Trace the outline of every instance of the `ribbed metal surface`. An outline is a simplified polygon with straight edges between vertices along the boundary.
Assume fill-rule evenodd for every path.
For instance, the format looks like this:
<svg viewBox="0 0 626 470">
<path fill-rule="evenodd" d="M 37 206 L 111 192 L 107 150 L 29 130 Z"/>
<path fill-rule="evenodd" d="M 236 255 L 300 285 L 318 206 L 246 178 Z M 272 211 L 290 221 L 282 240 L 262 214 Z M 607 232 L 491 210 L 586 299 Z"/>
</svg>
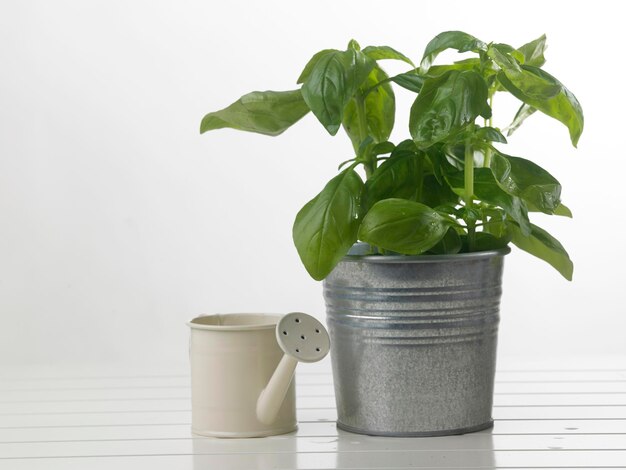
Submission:
<svg viewBox="0 0 626 470">
<path fill-rule="evenodd" d="M 454 434 L 482 429 L 492 424 L 491 414 L 503 257 L 509 250 L 450 256 L 393 257 L 347 256 L 324 281 L 339 426 L 351 431 L 371 434 L 408 436 Z"/>
</svg>

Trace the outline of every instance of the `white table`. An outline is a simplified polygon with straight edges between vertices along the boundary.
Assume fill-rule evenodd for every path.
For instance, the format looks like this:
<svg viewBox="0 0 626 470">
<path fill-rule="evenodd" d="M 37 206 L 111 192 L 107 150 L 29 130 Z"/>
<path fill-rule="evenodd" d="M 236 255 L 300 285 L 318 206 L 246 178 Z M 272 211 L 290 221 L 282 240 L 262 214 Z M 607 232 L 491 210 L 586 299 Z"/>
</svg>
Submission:
<svg viewBox="0 0 626 470">
<path fill-rule="evenodd" d="M 494 404 L 495 427 L 491 430 L 462 436 L 431 438 L 379 438 L 348 433 L 336 430 L 333 391 L 328 359 L 317 365 L 299 366 L 297 378 L 299 431 L 292 434 L 259 439 L 229 439 L 193 438 L 190 433 L 190 401 L 189 378 L 184 367 L 172 370 L 131 370 L 116 367 L 32 368 L 0 368 L 0 470 L 98 469 L 173 470 L 385 468 L 390 469 L 427 468 L 586 468 L 626 468 L 626 358 L 614 358 L 609 362 L 602 360 L 571 363 L 554 368 L 544 363 L 525 368 L 500 362 Z"/>
</svg>

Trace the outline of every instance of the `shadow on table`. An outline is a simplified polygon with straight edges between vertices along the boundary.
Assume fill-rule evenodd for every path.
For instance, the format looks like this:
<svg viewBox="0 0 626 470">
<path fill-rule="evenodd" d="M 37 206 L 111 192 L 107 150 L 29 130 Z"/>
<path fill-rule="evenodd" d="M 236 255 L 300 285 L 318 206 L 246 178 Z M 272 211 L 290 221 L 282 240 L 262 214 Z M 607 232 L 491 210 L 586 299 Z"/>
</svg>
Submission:
<svg viewBox="0 0 626 470">
<path fill-rule="evenodd" d="M 400 467 L 412 468 L 429 467 L 434 468 L 443 467 L 466 468 L 492 468 L 496 466 L 493 438 L 491 430 L 456 436 L 409 438 L 387 437 L 378 437 L 355 434 L 339 430 L 337 446 L 336 463 L 336 468 L 379 468 Z"/>
<path fill-rule="evenodd" d="M 237 469 L 262 470 L 280 468 L 287 468 L 294 469 L 298 468 L 297 451 L 297 440 L 294 433 L 285 435 L 262 438 L 238 439 L 228 439 L 193 437 L 193 470 L 200 470 Z"/>
</svg>

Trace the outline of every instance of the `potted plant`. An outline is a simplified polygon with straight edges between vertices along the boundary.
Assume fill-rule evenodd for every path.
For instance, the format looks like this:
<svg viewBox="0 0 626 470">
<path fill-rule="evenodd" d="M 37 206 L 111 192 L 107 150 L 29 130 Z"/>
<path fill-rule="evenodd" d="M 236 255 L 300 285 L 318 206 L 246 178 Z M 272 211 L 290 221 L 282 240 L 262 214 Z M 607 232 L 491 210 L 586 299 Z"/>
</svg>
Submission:
<svg viewBox="0 0 626 470">
<path fill-rule="evenodd" d="M 354 157 L 339 166 L 340 171 L 296 216 L 292 235 L 303 265 L 315 280 L 324 280 L 339 426 L 350 431 L 384 435 L 437 435 L 469 432 L 490 426 L 503 257 L 511 243 L 550 264 L 571 281 L 573 266 L 565 249 L 553 236 L 528 220 L 531 212 L 571 217 L 570 210 L 560 202 L 561 185 L 551 174 L 530 160 L 505 154 L 499 147 L 528 117 L 539 111 L 565 124 L 575 147 L 583 129 L 583 111 L 572 93 L 544 69 L 545 35 L 518 48 L 499 43 L 486 43 L 464 32 L 443 32 L 428 43 L 418 67 L 407 56 L 387 46 L 361 47 L 352 39 L 345 50 L 324 49 L 313 56 L 298 78 L 299 90 L 251 92 L 224 109 L 204 116 L 200 132 L 226 127 L 277 136 L 311 111 L 332 136 L 343 126 L 354 147 Z M 395 118 L 394 84 L 416 93 L 409 120 L 410 137 L 396 145 L 389 141 Z M 503 130 L 493 125 L 493 99 L 499 92 L 511 94 L 522 103 L 510 125 Z M 471 53 L 471 57 L 447 65 L 433 65 L 438 54 L 448 49 Z M 409 71 L 389 77 L 379 64 L 386 59 L 404 61 Z"/>
</svg>

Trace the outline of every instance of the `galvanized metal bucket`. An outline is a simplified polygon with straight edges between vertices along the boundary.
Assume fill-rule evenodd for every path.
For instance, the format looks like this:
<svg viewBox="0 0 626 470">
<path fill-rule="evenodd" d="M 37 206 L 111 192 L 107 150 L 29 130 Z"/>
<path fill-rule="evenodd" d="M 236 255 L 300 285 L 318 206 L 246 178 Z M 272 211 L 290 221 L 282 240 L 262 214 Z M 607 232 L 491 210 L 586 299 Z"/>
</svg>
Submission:
<svg viewBox="0 0 626 470">
<path fill-rule="evenodd" d="M 468 433 L 492 427 L 492 405 L 503 259 L 510 249 L 454 255 L 412 256 L 360 256 L 364 246 L 357 244 L 324 281 L 324 295 L 326 302 L 339 427 L 348 431 L 365 434 L 391 436 L 431 436 Z"/>
</svg>

